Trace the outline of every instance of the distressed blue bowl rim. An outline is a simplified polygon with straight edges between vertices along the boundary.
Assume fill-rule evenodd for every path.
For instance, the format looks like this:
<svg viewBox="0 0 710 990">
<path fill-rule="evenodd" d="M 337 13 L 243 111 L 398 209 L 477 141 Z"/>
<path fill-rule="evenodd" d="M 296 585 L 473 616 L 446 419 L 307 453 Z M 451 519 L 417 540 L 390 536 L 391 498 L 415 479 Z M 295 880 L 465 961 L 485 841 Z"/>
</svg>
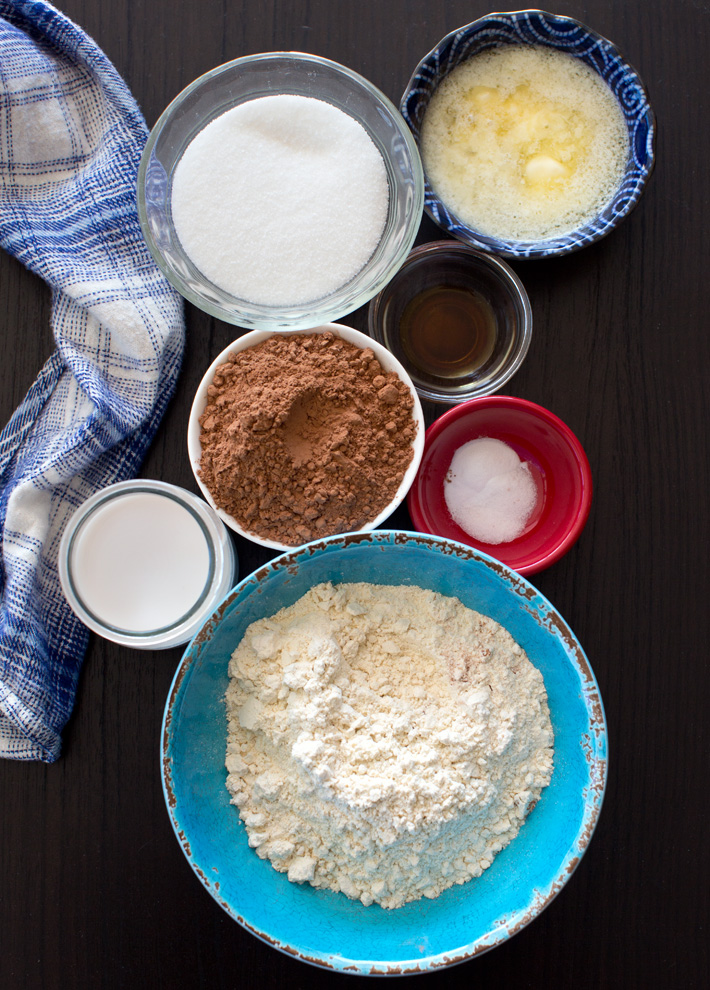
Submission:
<svg viewBox="0 0 710 990">
<path fill-rule="evenodd" d="M 598 217 L 577 229 L 546 240 L 526 241 L 497 237 L 477 231 L 458 218 L 434 192 L 425 173 L 425 193 L 424 210 L 436 224 L 456 238 L 480 250 L 522 260 L 560 256 L 574 252 L 600 240 L 613 231 L 635 209 L 655 167 L 656 119 L 650 104 L 647 90 L 640 75 L 615 44 L 577 19 L 566 15 L 552 14 L 537 8 L 526 8 L 515 11 L 490 13 L 450 32 L 420 61 L 412 74 L 400 101 L 400 110 L 419 146 L 420 121 L 414 118 L 410 103 L 417 109 L 422 99 L 417 95 L 423 80 L 427 89 L 433 80 L 435 89 L 442 75 L 437 68 L 440 55 L 448 50 L 459 40 L 489 32 L 489 40 L 497 24 L 502 28 L 500 41 L 487 45 L 511 43 L 510 37 L 502 31 L 503 26 L 514 32 L 520 25 L 531 25 L 536 22 L 552 29 L 574 28 L 583 33 L 592 44 L 590 51 L 598 45 L 632 84 L 640 99 L 640 106 L 632 117 L 621 104 L 629 131 L 631 150 L 635 159 L 637 129 L 645 129 L 644 145 L 646 160 L 635 169 L 627 167 L 626 176 L 615 196 Z M 535 43 L 543 47 L 564 48 L 540 37 Z M 469 57 L 468 52 L 465 57 L 448 64 L 443 74 Z M 589 59 L 582 58 L 585 63 L 596 69 Z M 618 210 L 612 207 L 618 201 Z"/>
<path fill-rule="evenodd" d="M 601 812 L 607 781 L 607 733 L 604 709 L 596 678 L 578 640 L 552 604 L 523 577 L 485 553 L 444 538 L 397 530 L 380 530 L 330 537 L 284 553 L 239 581 L 188 646 L 174 675 L 166 703 L 162 722 L 160 755 L 163 792 L 173 829 L 192 870 L 209 893 L 234 920 L 269 945 L 307 963 L 337 971 L 362 975 L 413 975 L 465 962 L 499 945 L 533 921 L 565 886 L 589 845 Z M 578 740 L 585 771 L 584 785 L 574 794 L 582 809 L 571 833 L 562 835 L 565 851 L 548 883 L 530 889 L 525 906 L 503 913 L 488 930 L 464 945 L 457 944 L 431 954 L 418 956 L 408 945 L 416 939 L 416 934 L 401 943 L 412 956 L 396 959 L 349 957 L 338 944 L 337 951 L 315 949 L 298 939 L 283 940 L 278 932 L 283 919 L 269 917 L 268 924 L 257 925 L 241 911 L 235 899 L 230 900 L 213 876 L 214 866 L 193 847 L 203 840 L 191 824 L 190 815 L 203 813 L 173 758 L 180 741 L 182 706 L 198 678 L 201 656 L 208 651 L 215 629 L 254 594 L 258 596 L 269 578 L 295 575 L 301 562 L 343 552 L 352 553 L 363 547 L 386 552 L 391 548 L 406 547 L 459 561 L 500 587 L 526 617 L 524 622 L 535 621 L 564 657 L 562 674 L 578 684 L 578 707 L 584 711 L 584 729 Z M 385 921 L 416 907 L 429 908 L 449 896 L 454 912 L 460 909 L 455 899 L 475 895 L 475 885 L 491 875 L 508 850 L 514 849 L 524 833 L 525 823 L 518 837 L 503 850 L 483 876 L 443 892 L 435 901 L 418 901 L 387 913 L 375 905 L 367 909 L 341 895 L 291 883 L 268 864 L 268 875 L 297 898 L 320 897 L 342 899 L 352 911 L 367 912 L 380 911 Z M 554 778 L 525 822 L 530 822 L 555 782 Z M 242 844 L 247 856 L 263 864 L 247 846 L 245 833 Z M 418 573 L 410 583 L 428 586 L 423 574 Z M 230 821 L 238 820 L 237 809 L 227 804 Z M 220 757 L 222 765 L 227 730 L 225 719 Z M 222 767 L 221 793 L 225 794 L 226 770 Z M 228 680 L 225 664 L 224 689 Z M 415 922 L 412 932 L 419 932 Z"/>
</svg>

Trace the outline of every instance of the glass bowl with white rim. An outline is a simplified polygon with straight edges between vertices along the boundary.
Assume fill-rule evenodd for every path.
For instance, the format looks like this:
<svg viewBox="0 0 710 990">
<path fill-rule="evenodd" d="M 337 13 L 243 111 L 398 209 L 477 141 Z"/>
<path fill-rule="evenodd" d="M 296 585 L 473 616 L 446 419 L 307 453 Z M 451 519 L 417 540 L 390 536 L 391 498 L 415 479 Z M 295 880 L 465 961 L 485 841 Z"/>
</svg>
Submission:
<svg viewBox="0 0 710 990">
<path fill-rule="evenodd" d="M 299 540 L 289 545 L 256 533 L 219 506 L 200 474 L 200 463 L 202 454 L 200 418 L 207 403 L 207 393 L 213 381 L 216 369 L 232 355 L 256 346 L 273 336 L 272 332 L 262 330 L 249 332 L 234 341 L 218 355 L 206 371 L 196 392 L 191 409 L 188 424 L 187 446 L 190 463 L 194 476 L 202 494 L 226 525 L 237 534 L 262 546 L 281 551 L 288 550 L 304 541 Z M 361 349 L 370 347 L 385 372 L 395 372 L 407 386 L 413 398 L 412 415 L 417 428 L 412 447 L 412 458 L 393 497 L 376 515 L 359 529 L 369 531 L 381 525 L 404 501 L 416 475 L 424 450 L 425 422 L 421 403 L 409 374 L 397 358 L 385 347 L 362 332 L 341 324 L 330 323 L 304 331 L 289 331 L 289 334 L 317 334 L 330 332 Z M 234 478 L 235 485 L 239 485 L 239 478 Z"/>
<path fill-rule="evenodd" d="M 243 57 L 221 65 L 195 80 L 168 106 L 151 131 L 141 161 L 138 176 L 138 213 L 145 240 L 159 267 L 177 290 L 195 306 L 225 321 L 249 329 L 303 329 L 334 320 L 362 306 L 382 288 L 406 257 L 416 237 L 423 210 L 424 178 L 416 142 L 397 108 L 370 82 L 344 65 L 313 55 L 290 52 L 272 52 Z M 266 199 L 265 173 L 276 170 L 286 152 L 279 134 L 270 130 L 259 147 L 264 168 L 241 167 L 219 147 L 212 157 L 215 170 L 207 184 L 199 180 L 204 159 L 194 158 L 195 194 L 201 204 L 214 188 L 218 199 L 234 210 L 234 227 L 223 231 L 220 210 L 215 211 L 216 222 L 199 228 L 207 209 L 183 220 L 183 233 L 220 276 L 229 256 L 237 259 L 249 281 L 243 285 L 224 287 L 205 275 L 186 251 L 176 230 L 172 196 L 176 171 L 189 146 L 224 115 L 235 110 L 253 112 L 267 106 L 262 97 L 303 97 L 326 104 L 341 123 L 344 115 L 370 138 L 382 160 L 387 185 L 383 229 L 360 232 L 359 252 L 373 246 L 370 256 L 343 283 L 324 289 L 324 280 L 313 275 L 320 257 L 323 271 L 353 247 L 350 230 L 357 219 L 350 210 L 348 223 L 336 223 L 353 190 L 344 187 L 339 199 L 340 164 L 311 173 L 300 158 L 296 161 L 305 181 L 277 206 L 254 212 L 255 202 Z M 304 287 L 315 293 L 310 299 L 283 300 L 286 287 L 304 264 Z M 327 185 L 331 211 L 317 222 L 316 209 L 324 198 Z M 294 112 L 282 118 L 295 127 L 305 104 L 300 100 Z M 343 272 L 349 264 L 359 263 L 353 254 L 343 259 Z M 304 130 L 297 133 L 297 144 L 309 130 L 304 117 Z M 250 123 L 259 131 L 258 114 Z M 302 201 L 295 213 L 294 198 Z"/>
<path fill-rule="evenodd" d="M 232 540 L 222 521 L 209 505 L 186 489 L 160 481 L 139 479 L 113 483 L 86 499 L 69 519 L 59 547 L 58 570 L 63 592 L 74 613 L 90 630 L 113 642 L 139 649 L 158 650 L 188 643 L 236 581 L 237 558 Z"/>
<path fill-rule="evenodd" d="M 535 9 L 489 14 L 450 32 L 417 65 L 400 101 L 400 108 L 420 147 L 423 124 L 433 96 L 444 80 L 454 71 L 474 57 L 513 46 L 542 49 L 567 55 L 590 70 L 603 81 L 620 108 L 628 140 L 628 148 L 623 174 L 615 190 L 595 215 L 548 236 L 525 239 L 483 228 L 462 218 L 450 202 L 438 194 L 425 165 L 425 212 L 446 232 L 475 248 L 509 258 L 543 258 L 567 254 L 598 241 L 617 227 L 637 205 L 654 167 L 655 119 L 642 78 L 611 42 L 575 19 Z M 500 203 L 500 177 L 495 180 L 495 201 Z"/>
</svg>

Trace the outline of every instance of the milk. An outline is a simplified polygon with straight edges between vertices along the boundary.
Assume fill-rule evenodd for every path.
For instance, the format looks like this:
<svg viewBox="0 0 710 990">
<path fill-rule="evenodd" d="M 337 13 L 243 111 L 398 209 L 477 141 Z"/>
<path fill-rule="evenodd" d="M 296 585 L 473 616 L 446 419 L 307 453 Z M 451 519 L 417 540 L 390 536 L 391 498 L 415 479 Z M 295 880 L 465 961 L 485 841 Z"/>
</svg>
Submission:
<svg viewBox="0 0 710 990">
<path fill-rule="evenodd" d="M 192 609 L 204 594 L 210 579 L 212 567 L 210 549 L 205 532 L 195 516 L 183 505 L 172 498 L 153 492 L 132 492 L 107 500 L 89 515 L 77 532 L 72 544 L 70 565 L 75 592 L 88 610 L 103 624 L 132 633 L 143 633 L 173 625 Z"/>
</svg>

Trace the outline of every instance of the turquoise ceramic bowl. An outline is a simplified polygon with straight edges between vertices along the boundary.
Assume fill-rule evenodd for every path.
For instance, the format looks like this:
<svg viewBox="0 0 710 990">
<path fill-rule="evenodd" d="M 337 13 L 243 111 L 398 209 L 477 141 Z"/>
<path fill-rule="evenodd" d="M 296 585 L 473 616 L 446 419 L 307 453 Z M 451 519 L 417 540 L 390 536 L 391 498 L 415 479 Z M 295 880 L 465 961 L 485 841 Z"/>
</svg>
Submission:
<svg viewBox="0 0 710 990">
<path fill-rule="evenodd" d="M 554 608 L 522 577 L 480 551 L 440 538 L 396 531 L 379 531 L 332 537 L 282 555 L 239 583 L 189 646 L 176 673 L 165 710 L 161 754 L 164 791 L 174 830 L 193 870 L 215 900 L 239 923 L 269 944 L 307 962 L 339 971 L 367 975 L 395 975 L 422 972 L 467 960 L 498 945 L 533 920 L 565 885 L 590 841 L 601 808 L 606 780 L 606 728 L 602 703 L 594 675 L 578 641 Z M 246 833 L 225 787 L 226 718 L 223 699 L 228 682 L 226 665 L 249 623 L 293 603 L 315 584 L 327 580 L 417 585 L 459 598 L 466 605 L 493 617 L 507 628 L 544 675 L 555 738 L 553 778 L 514 841 L 500 853 L 481 877 L 444 891 L 437 899 L 413 902 L 394 910 L 366 907 L 339 894 L 291 883 L 248 847 Z"/>
</svg>

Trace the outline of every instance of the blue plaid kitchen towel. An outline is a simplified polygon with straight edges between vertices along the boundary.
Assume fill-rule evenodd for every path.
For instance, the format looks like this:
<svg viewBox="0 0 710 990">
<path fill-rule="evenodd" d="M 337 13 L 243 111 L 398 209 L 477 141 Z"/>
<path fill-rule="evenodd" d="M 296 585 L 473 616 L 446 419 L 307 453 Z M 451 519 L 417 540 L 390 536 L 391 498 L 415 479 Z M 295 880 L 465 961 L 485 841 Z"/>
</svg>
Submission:
<svg viewBox="0 0 710 990">
<path fill-rule="evenodd" d="M 52 326 L 56 348 L 0 436 L 0 524 L 2 563 L 0 585 L 0 757 L 52 762 L 59 756 L 62 730 L 71 713 L 88 634 L 63 599 L 57 572 L 58 543 L 69 516 L 90 494 L 110 483 L 135 475 L 176 385 L 184 342 L 182 303 L 159 272 L 142 240 L 136 209 L 135 188 L 138 165 L 147 134 L 146 124 L 128 89 L 106 57 L 85 33 L 44 0 L 0 0 L 0 244 L 52 288 Z"/>
</svg>

